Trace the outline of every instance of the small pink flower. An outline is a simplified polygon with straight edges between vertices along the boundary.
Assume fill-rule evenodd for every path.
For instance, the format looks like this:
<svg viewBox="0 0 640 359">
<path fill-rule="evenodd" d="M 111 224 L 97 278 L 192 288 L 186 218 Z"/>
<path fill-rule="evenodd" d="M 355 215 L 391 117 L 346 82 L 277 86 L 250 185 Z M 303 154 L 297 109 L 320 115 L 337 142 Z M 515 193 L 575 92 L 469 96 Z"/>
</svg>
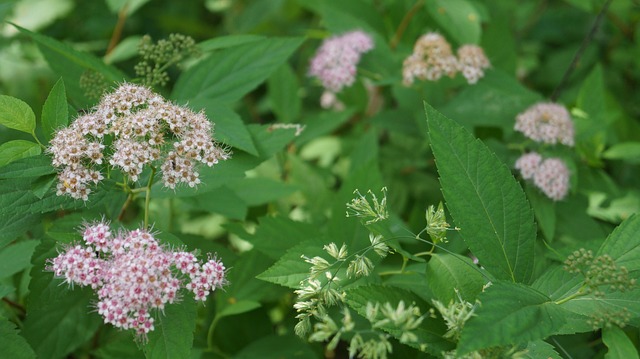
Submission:
<svg viewBox="0 0 640 359">
<path fill-rule="evenodd" d="M 560 143 L 569 146 L 574 146 L 574 126 L 568 111 L 564 106 L 553 103 L 539 103 L 530 107 L 516 118 L 515 130 L 521 132 L 527 137 L 537 142 L 552 144 Z"/>
</svg>

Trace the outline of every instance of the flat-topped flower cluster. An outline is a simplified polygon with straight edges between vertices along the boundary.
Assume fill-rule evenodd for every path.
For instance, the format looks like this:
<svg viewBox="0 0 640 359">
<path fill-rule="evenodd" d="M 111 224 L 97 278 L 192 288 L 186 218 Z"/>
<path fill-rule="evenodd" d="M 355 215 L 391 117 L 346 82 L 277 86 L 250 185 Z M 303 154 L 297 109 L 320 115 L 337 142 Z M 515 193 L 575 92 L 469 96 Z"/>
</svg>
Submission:
<svg viewBox="0 0 640 359">
<path fill-rule="evenodd" d="M 58 195 L 68 194 L 73 198 L 87 200 L 91 190 L 88 186 L 92 183 L 96 184 L 104 178 L 99 166 L 106 162 L 114 168 L 118 168 L 132 181 L 137 181 L 145 166 L 160 162 L 164 186 L 173 189 L 181 182 L 193 187 L 200 183 L 196 164 L 200 163 L 211 166 L 230 157 L 229 152 L 212 140 L 213 126 L 203 112 L 195 112 L 185 107 L 168 102 L 161 96 L 142 86 L 124 83 L 113 92 L 104 96 L 96 107 L 89 113 L 76 118 L 69 127 L 58 130 L 51 142 L 48 151 L 53 157 L 52 164 L 59 169 L 57 191 Z M 113 137 L 108 148 L 105 139 L 109 135 Z"/>
<path fill-rule="evenodd" d="M 88 286 L 95 290 L 98 296 L 97 309 L 105 322 L 122 329 L 134 329 L 138 335 L 143 336 L 154 329 L 154 319 L 151 314 L 153 310 L 163 310 L 166 304 L 170 304 L 179 300 L 179 289 L 185 288 L 193 293 L 196 300 L 204 301 L 210 293 L 226 284 L 224 264 L 213 256 L 203 263 L 192 253 L 179 250 L 173 250 L 159 243 L 150 232 L 140 229 L 113 234 L 106 222 L 98 222 L 85 227 L 83 234 L 84 244 L 70 245 L 56 257 L 50 260 L 48 269 L 71 285 Z"/>
</svg>

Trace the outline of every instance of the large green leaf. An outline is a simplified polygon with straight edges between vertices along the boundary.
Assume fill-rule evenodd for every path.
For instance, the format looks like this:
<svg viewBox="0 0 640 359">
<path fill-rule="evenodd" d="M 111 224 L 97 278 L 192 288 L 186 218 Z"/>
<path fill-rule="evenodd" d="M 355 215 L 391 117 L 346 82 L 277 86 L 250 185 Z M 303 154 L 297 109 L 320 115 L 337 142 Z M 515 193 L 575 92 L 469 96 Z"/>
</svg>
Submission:
<svg viewBox="0 0 640 359">
<path fill-rule="evenodd" d="M 206 59 L 200 62 L 181 75 L 176 84 L 172 97 L 177 100 L 182 101 L 201 99 L 214 100 L 223 103 L 231 103 L 237 101 L 265 80 L 279 67 L 283 64 L 300 45 L 304 39 L 298 38 L 271 38 L 257 43 L 253 42 L 248 44 L 225 49 L 216 52 Z"/>
<path fill-rule="evenodd" d="M 626 267 L 629 272 L 640 271 L 640 244 L 638 240 L 638 233 L 640 233 L 640 215 L 634 214 L 619 225 L 607 238 L 598 251 L 596 255 L 608 254 L 614 259 L 617 265 Z"/>
<path fill-rule="evenodd" d="M 565 322 L 565 312 L 546 295 L 530 287 L 521 284 L 503 281 L 499 281 L 492 284 L 479 298 L 481 305 L 476 311 L 476 315 L 467 321 L 463 329 L 458 346 L 458 354 L 463 354 L 484 348 L 513 344 L 525 344 L 534 340 L 542 339 L 555 333 Z"/>
<path fill-rule="evenodd" d="M 33 266 L 31 273 L 30 291 L 28 305 L 28 310 L 22 333 L 32 347 L 39 358 L 62 358 L 90 339 L 98 328 L 101 321 L 91 303 L 95 300 L 91 288 L 70 288 L 66 285 L 61 285 L 61 280 L 53 278 L 53 274 L 44 270 L 46 260 L 57 255 L 54 240 L 44 240 L 41 245 L 37 247 L 33 259 Z"/>
<path fill-rule="evenodd" d="M 15 325 L 4 318 L 0 317 L 0 351 L 3 357 L 14 359 L 33 359 L 37 357 L 33 350 L 22 336 L 20 336 L 16 330 Z"/>
<path fill-rule="evenodd" d="M 51 164 L 51 159 L 47 156 L 41 155 L 23 159 L 12 163 L 9 165 L 0 168 L 0 180 L 5 179 L 17 178 L 36 177 L 55 173 L 55 169 Z"/>
<path fill-rule="evenodd" d="M 190 295 L 186 295 L 181 302 L 168 305 L 164 310 L 164 314 L 160 313 L 154 325 L 156 330 L 148 333 L 148 341 L 144 346 L 144 351 L 148 359 L 160 359 L 187 358 L 191 356 L 191 350 L 193 346 L 193 334 L 196 324 L 196 304 Z"/>
<path fill-rule="evenodd" d="M 416 295 L 408 291 L 395 287 L 389 287 L 381 285 L 370 285 L 368 286 L 361 286 L 347 290 L 346 299 L 347 304 L 359 314 L 365 317 L 367 303 L 384 305 L 386 303 L 390 303 L 395 309 L 399 302 L 403 301 L 406 306 L 413 304 L 419 307 L 422 314 L 427 314 L 431 306 Z M 441 355 L 443 351 L 447 351 L 452 349 L 452 343 L 443 338 L 446 328 L 442 322 L 430 316 L 425 315 L 423 321 L 420 326 L 412 331 L 418 337 L 418 342 L 408 344 L 426 344 L 426 351 L 435 355 Z M 381 328 L 397 338 L 400 338 L 402 331 L 392 325 L 386 325 Z"/>
<path fill-rule="evenodd" d="M 56 83 L 50 92 L 43 106 L 41 122 L 42 120 L 43 133 L 46 139 L 49 140 L 53 137 L 54 132 L 60 128 L 68 125 L 69 120 L 69 116 L 66 92 L 63 79 L 61 78 Z"/>
<path fill-rule="evenodd" d="M 625 333 L 625 332 L 615 325 L 611 327 L 603 328 L 602 333 L 602 342 L 609 348 L 608 352 L 605 356 L 605 359 L 638 359 L 639 357 L 638 352 L 630 338 Z"/>
<path fill-rule="evenodd" d="M 433 254 L 427 265 L 425 277 L 430 288 L 437 299 L 443 303 L 447 303 L 456 300 L 455 290 L 459 291 L 462 298 L 472 303 L 482 290 L 483 285 L 488 281 L 480 274 L 480 270 L 469 258 L 453 254 Z"/>
<path fill-rule="evenodd" d="M 21 140 L 13 140 L 7 142 L 0 145 L 0 167 L 6 165 L 19 159 L 35 156 L 41 154 L 41 147 L 36 143 L 31 141 Z"/>
<path fill-rule="evenodd" d="M 481 36 L 480 15 L 475 7 L 468 0 L 435 0 L 426 2 L 426 7 L 433 19 L 459 44 L 478 44 Z"/>
<path fill-rule="evenodd" d="M 114 67 L 108 65 L 98 58 L 90 54 L 79 51 L 75 49 L 71 46 L 47 36 L 33 32 L 18 26 L 16 26 L 20 32 L 30 37 L 37 43 L 40 50 L 54 72 L 62 77 L 65 81 L 66 87 L 71 99 L 75 101 L 79 107 L 87 106 L 91 103 L 90 99 L 85 97 L 84 92 L 80 86 L 80 77 L 87 71 L 100 73 L 108 82 L 121 82 L 127 79 L 127 76 Z"/>
<path fill-rule="evenodd" d="M 457 226 L 461 228 L 460 234 L 483 266 L 497 278 L 526 283 L 530 281 L 533 273 L 534 258 L 534 244 L 536 237 L 536 230 L 531 209 L 522 190 L 508 168 L 483 144 L 462 127 L 439 113 L 427 104 L 426 111 L 432 149 L 435 157 L 446 203 Z"/>
<path fill-rule="evenodd" d="M 14 129 L 31 134 L 35 131 L 36 121 L 35 115 L 31 108 L 23 101 L 13 97 L 2 95 L 0 95 L 0 124 L 12 129 Z"/>
</svg>

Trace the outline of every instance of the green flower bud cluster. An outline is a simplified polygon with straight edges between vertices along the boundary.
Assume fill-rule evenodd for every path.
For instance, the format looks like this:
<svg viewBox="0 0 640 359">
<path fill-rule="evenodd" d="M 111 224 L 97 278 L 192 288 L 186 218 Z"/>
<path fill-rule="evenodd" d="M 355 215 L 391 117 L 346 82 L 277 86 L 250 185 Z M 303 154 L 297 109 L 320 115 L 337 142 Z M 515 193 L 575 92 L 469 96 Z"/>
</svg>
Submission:
<svg viewBox="0 0 640 359">
<path fill-rule="evenodd" d="M 610 328 L 614 326 L 624 328 L 629 321 L 631 320 L 632 316 L 627 308 L 623 308 L 622 310 L 616 311 L 612 311 L 608 310 L 598 311 L 595 315 L 591 316 L 587 323 L 595 330 L 602 328 Z"/>
<path fill-rule="evenodd" d="M 635 279 L 630 278 L 626 267 L 617 265 L 611 256 L 605 254 L 595 257 L 592 251 L 583 248 L 574 252 L 564 261 L 564 269 L 571 273 L 578 273 L 583 275 L 585 279 L 585 288 L 588 293 L 593 293 L 596 297 L 601 298 L 605 296 L 605 289 L 611 292 L 618 291 L 623 292 L 634 287 L 636 283 Z"/>
<path fill-rule="evenodd" d="M 142 84 L 151 87 L 158 85 L 162 86 L 166 85 L 169 80 L 169 76 L 167 70 L 170 66 L 178 63 L 188 56 L 198 55 L 198 51 L 194 38 L 180 34 L 171 34 L 168 39 L 162 39 L 154 43 L 151 37 L 146 34 L 141 40 L 138 51 L 139 55 L 142 59 L 134 68 L 137 75 L 141 78 Z"/>
<path fill-rule="evenodd" d="M 103 94 L 107 91 L 109 87 L 109 83 L 106 79 L 101 73 L 95 71 L 89 70 L 85 70 L 81 75 L 79 79 L 79 86 L 87 98 L 93 100 L 97 100 L 101 98 Z"/>
</svg>

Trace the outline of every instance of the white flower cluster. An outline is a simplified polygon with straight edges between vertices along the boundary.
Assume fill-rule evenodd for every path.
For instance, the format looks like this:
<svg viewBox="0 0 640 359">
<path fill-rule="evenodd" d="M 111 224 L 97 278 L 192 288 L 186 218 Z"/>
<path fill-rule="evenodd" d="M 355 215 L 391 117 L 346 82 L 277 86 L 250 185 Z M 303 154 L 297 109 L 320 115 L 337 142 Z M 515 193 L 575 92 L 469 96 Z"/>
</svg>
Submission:
<svg viewBox="0 0 640 359">
<path fill-rule="evenodd" d="M 467 80 L 468 84 L 475 84 L 480 78 L 484 76 L 484 69 L 489 68 L 490 63 L 481 47 L 474 45 L 464 45 L 457 50 L 457 58 L 453 53 L 450 43 L 441 35 L 437 33 L 431 32 L 420 37 L 414 45 L 414 49 L 412 54 L 404 60 L 403 67 L 403 83 L 407 86 L 411 85 L 416 79 L 432 81 L 436 81 L 445 75 L 453 78 L 459 70 Z"/>
<path fill-rule="evenodd" d="M 548 197 L 556 201 L 562 200 L 568 193 L 569 187 L 570 173 L 565 163 L 560 158 L 550 158 L 544 159 L 538 153 L 530 152 L 520 157 L 516 162 L 515 166 L 520 172 L 523 178 L 528 180 L 533 178 L 533 183 Z"/>
<path fill-rule="evenodd" d="M 91 190 L 87 187 L 91 183 L 96 184 L 104 178 L 98 167 L 104 162 L 105 136 L 112 136 L 107 163 L 127 175 L 131 181 L 137 181 L 145 165 L 152 165 L 157 161 L 162 160 L 161 168 L 164 185 L 173 190 L 178 183 L 185 183 L 192 187 L 200 183 L 196 166 L 198 162 L 211 166 L 230 157 L 230 153 L 219 145 L 212 139 L 213 125 L 202 112 L 196 113 L 185 107 L 179 106 L 167 101 L 147 88 L 139 85 L 124 83 L 113 92 L 104 96 L 92 112 L 79 117 L 67 128 L 60 129 L 51 141 L 48 151 L 53 157 L 52 164 L 61 169 L 58 176 L 57 195 L 69 194 L 72 198 L 87 200 Z"/>
<path fill-rule="evenodd" d="M 568 111 L 564 106 L 554 103 L 537 103 L 527 109 L 516 117 L 515 130 L 521 132 L 527 137 L 537 142 L 554 145 L 558 143 L 569 146 L 574 146 L 574 126 Z"/>
</svg>

